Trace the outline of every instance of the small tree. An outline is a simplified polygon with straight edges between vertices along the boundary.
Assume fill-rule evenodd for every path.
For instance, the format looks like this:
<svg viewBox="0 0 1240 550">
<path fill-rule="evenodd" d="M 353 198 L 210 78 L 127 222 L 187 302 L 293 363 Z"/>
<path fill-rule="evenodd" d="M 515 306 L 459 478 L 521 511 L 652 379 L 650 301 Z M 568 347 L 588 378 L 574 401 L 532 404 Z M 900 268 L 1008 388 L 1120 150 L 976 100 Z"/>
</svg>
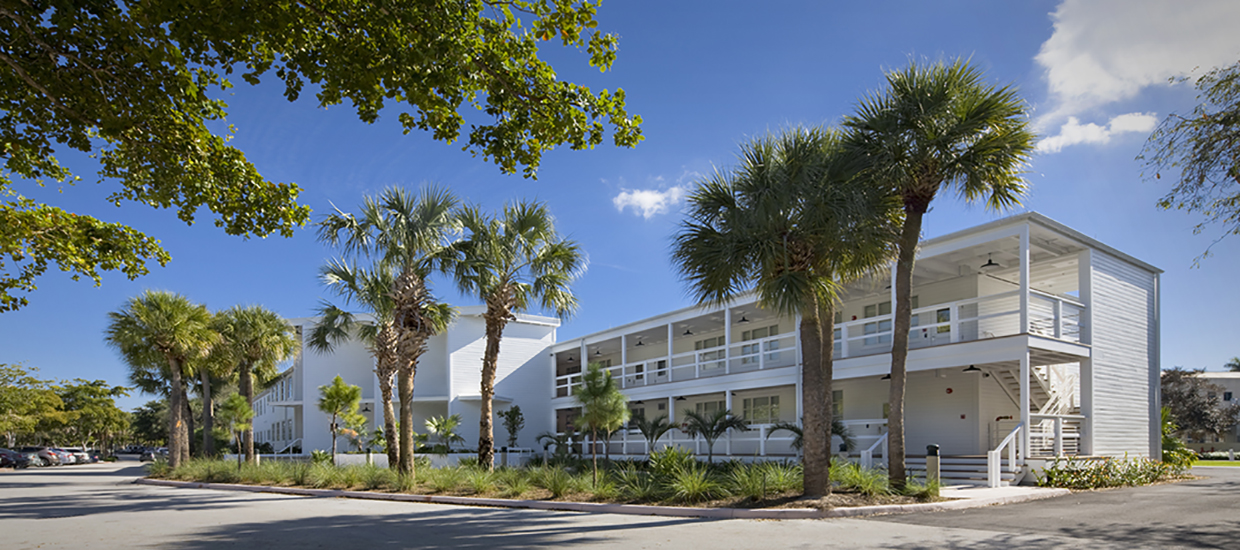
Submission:
<svg viewBox="0 0 1240 550">
<path fill-rule="evenodd" d="M 430 433 L 435 435 L 442 446 L 444 454 L 449 453 L 451 444 L 457 442 L 463 442 L 464 438 L 455 431 L 463 421 L 459 413 L 448 416 L 438 416 L 432 417 L 427 420 L 425 425 Z"/>
<path fill-rule="evenodd" d="M 629 419 L 628 398 L 621 392 L 614 378 L 600 364 L 591 363 L 582 379 L 582 384 L 575 388 L 574 395 L 582 408 L 582 414 L 575 420 L 577 427 L 590 431 L 592 446 L 591 452 L 593 463 L 593 482 L 597 486 L 597 451 L 593 448 L 597 441 L 599 432 L 613 431 L 624 425 Z"/>
<path fill-rule="evenodd" d="M 320 397 L 318 404 L 320 410 L 332 416 L 329 426 L 332 441 L 331 462 L 335 466 L 335 455 L 337 450 L 336 439 L 340 431 L 342 420 L 347 423 L 357 416 L 361 398 L 361 388 L 344 382 L 338 374 L 333 380 L 332 384 L 319 387 Z"/>
<path fill-rule="evenodd" d="M 243 454 L 242 449 L 244 435 L 246 431 L 251 429 L 254 412 L 245 396 L 238 393 L 233 393 L 222 403 L 216 415 L 220 425 L 229 432 L 231 438 L 237 445 L 238 449 L 237 458 L 238 468 L 241 469 Z"/>
<path fill-rule="evenodd" d="M 360 414 L 356 414 L 345 419 L 345 427 L 342 431 L 351 444 L 355 447 L 358 452 L 365 451 L 368 444 L 366 428 L 368 421 L 364 415 Z"/>
<path fill-rule="evenodd" d="M 520 430 L 524 427 L 524 418 L 519 405 L 513 405 L 508 409 L 498 414 L 508 435 L 507 447 L 516 447 Z"/>
<path fill-rule="evenodd" d="M 634 423 L 647 442 L 647 453 L 654 453 L 654 446 L 659 439 L 673 428 L 669 420 L 667 415 L 660 415 L 651 420 L 648 420 L 640 416 L 634 420 Z"/>
<path fill-rule="evenodd" d="M 769 439 L 771 435 L 778 431 L 787 431 L 793 435 L 793 439 L 790 445 L 793 449 L 799 452 L 802 448 L 804 443 L 804 435 L 802 427 L 796 423 L 781 421 L 771 425 L 766 436 Z M 847 450 L 851 451 L 855 449 L 856 441 L 851 432 L 840 418 L 833 418 L 831 426 L 831 435 L 840 437 L 843 441 Z"/>
<path fill-rule="evenodd" d="M 736 429 L 740 431 L 747 431 L 748 427 L 743 418 L 734 416 L 730 410 L 724 409 L 711 414 L 699 413 L 695 411 L 686 411 L 685 417 L 686 431 L 691 437 L 702 437 L 708 446 L 708 462 L 713 463 L 713 446 L 717 439 L 726 434 L 729 429 Z"/>
</svg>

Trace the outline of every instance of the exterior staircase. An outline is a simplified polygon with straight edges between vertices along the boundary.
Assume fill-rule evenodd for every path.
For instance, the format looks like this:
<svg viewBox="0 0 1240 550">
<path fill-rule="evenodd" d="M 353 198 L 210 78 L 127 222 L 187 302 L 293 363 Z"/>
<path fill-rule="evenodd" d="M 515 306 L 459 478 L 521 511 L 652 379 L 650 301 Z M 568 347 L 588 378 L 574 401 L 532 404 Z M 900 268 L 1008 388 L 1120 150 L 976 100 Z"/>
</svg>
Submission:
<svg viewBox="0 0 1240 550">
<path fill-rule="evenodd" d="M 941 484 L 945 486 L 958 485 L 987 485 L 987 458 L 983 456 L 940 456 L 940 476 Z M 926 458 L 922 456 L 906 456 L 905 464 L 909 476 L 924 481 L 926 474 Z M 1008 460 L 1004 458 L 1001 462 L 1001 475 L 1000 486 L 1008 486 L 1016 484 L 1016 480 L 1023 478 L 1024 474 L 1023 466 L 1017 466 L 1018 472 L 1010 472 Z"/>
</svg>

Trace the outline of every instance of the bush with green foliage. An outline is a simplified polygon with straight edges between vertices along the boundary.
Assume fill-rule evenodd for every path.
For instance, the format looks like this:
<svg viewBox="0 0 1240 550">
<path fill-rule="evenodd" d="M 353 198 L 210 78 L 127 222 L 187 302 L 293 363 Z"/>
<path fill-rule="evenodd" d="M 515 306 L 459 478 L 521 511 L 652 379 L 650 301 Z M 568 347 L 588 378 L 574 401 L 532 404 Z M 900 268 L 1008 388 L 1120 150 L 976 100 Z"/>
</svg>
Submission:
<svg viewBox="0 0 1240 550">
<path fill-rule="evenodd" d="M 1180 478 L 1185 474 L 1185 468 L 1166 462 L 1162 462 L 1143 457 L 1125 458 L 1079 458 L 1071 457 L 1055 460 L 1045 466 L 1038 476 L 1038 486 L 1064 488 L 1081 490 L 1128 486 L 1145 485 Z"/>
</svg>

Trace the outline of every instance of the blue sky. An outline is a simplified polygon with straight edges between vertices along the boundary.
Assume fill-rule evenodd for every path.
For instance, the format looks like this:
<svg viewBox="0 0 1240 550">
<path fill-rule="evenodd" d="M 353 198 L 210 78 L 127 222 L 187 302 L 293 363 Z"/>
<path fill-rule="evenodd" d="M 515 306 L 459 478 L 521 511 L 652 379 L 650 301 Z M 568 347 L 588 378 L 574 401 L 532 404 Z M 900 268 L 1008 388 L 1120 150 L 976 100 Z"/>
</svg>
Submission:
<svg viewBox="0 0 1240 550">
<path fill-rule="evenodd" d="M 1045 141 L 1027 173 L 1033 191 L 1025 205 L 1167 271 L 1163 277 L 1162 364 L 1216 369 L 1240 350 L 1233 338 L 1240 314 L 1226 308 L 1240 301 L 1234 274 L 1240 266 L 1240 239 L 1223 240 L 1196 270 L 1191 263 L 1214 238 L 1192 235 L 1193 216 L 1154 208 L 1168 184 L 1143 180 L 1137 156 L 1154 122 L 1195 105 L 1193 89 L 1166 80 L 1240 60 L 1239 4 L 1229 1 L 1181 3 L 1145 1 L 1007 2 L 965 1 L 934 2 L 869 2 L 607 2 L 597 14 L 601 29 L 620 35 L 619 57 L 612 71 L 601 74 L 585 65 L 585 53 L 550 46 L 543 54 L 565 80 L 627 92 L 629 113 L 642 115 L 645 141 L 633 149 L 558 150 L 545 155 L 537 180 L 502 175 L 495 166 L 423 134 L 402 135 L 392 115 L 370 125 L 359 122 L 347 104 L 323 110 L 308 101 L 288 104 L 277 85 L 237 86 L 228 98 L 236 144 L 269 180 L 298 183 L 316 221 L 336 206 L 347 211 L 387 186 L 435 182 L 490 210 L 522 198 L 547 201 L 562 231 L 578 240 L 590 256 L 590 268 L 574 287 L 583 306 L 559 331 L 561 341 L 691 304 L 669 262 L 668 248 L 683 209 L 683 196 L 697 178 L 732 163 L 739 142 L 794 125 L 835 124 L 864 93 L 881 87 L 883 71 L 904 66 L 912 58 L 970 57 L 994 82 L 1018 86 Z M 118 208 L 102 201 L 112 187 L 96 184 L 89 158 L 64 156 L 85 180 L 72 187 L 17 185 L 22 193 L 71 210 L 129 224 L 162 240 L 173 262 L 135 281 L 110 273 L 99 288 L 54 271 L 42 278 L 28 308 L 0 315 L 0 361 L 38 367 L 44 377 L 126 380 L 126 368 L 102 340 L 107 314 L 144 289 L 171 289 L 218 310 L 238 304 L 261 304 L 288 317 L 308 316 L 325 294 L 316 270 L 333 254 L 305 228 L 292 238 L 242 239 L 225 235 L 204 216 L 190 228 L 170 213 L 127 203 Z M 924 236 L 934 237 L 1006 215 L 962 204 L 945 193 L 927 217 Z M 474 305 L 437 280 L 435 290 L 456 305 Z M 122 401 L 128 408 L 150 397 L 137 395 Z"/>
</svg>

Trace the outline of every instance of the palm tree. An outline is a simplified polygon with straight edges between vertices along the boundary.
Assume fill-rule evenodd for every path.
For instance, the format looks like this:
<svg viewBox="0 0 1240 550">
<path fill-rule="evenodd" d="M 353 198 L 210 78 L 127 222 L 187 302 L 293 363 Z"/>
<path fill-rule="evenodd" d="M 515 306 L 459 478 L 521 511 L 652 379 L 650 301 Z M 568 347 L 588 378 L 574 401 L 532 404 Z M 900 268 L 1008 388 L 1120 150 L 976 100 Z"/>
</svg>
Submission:
<svg viewBox="0 0 1240 550">
<path fill-rule="evenodd" d="M 696 411 L 685 411 L 685 432 L 692 437 L 701 436 L 708 445 L 708 462 L 713 464 L 713 444 L 731 429 L 742 431 L 748 430 L 748 426 L 744 419 L 733 415 L 730 410 L 724 409 L 711 413 L 700 413 Z"/>
<path fill-rule="evenodd" d="M 168 427 L 170 465 L 176 467 L 189 457 L 189 436 L 185 411 L 185 378 L 194 374 L 189 369 L 189 362 L 205 355 L 219 337 L 210 327 L 211 315 L 205 306 L 193 303 L 186 297 L 169 292 L 148 290 L 136 297 L 132 298 L 118 311 L 108 313 L 110 321 L 105 333 L 105 341 L 119 351 L 124 361 L 133 369 L 150 373 L 167 374 L 169 404 Z M 159 364 L 166 365 L 166 370 L 152 368 Z"/>
<path fill-rule="evenodd" d="M 661 437 L 671 430 L 673 426 L 670 422 L 667 415 L 660 415 L 649 421 L 643 417 L 639 417 L 634 420 L 636 427 L 646 440 L 647 444 L 647 454 L 654 452 L 654 446 Z"/>
<path fill-rule="evenodd" d="M 225 356 L 224 350 L 225 346 L 217 344 L 207 356 L 191 361 L 192 370 L 197 371 L 199 379 L 195 387 L 202 403 L 202 456 L 210 457 L 215 455 L 215 437 L 214 432 L 216 407 L 214 397 L 215 391 L 227 384 L 227 378 L 233 374 L 234 366 Z M 212 330 L 219 331 L 218 325 L 219 315 L 212 319 Z"/>
<path fill-rule="evenodd" d="M 455 212 L 457 200 L 449 191 L 426 186 L 417 197 L 401 188 L 388 188 L 377 198 L 366 198 L 358 217 L 338 210 L 319 223 L 319 239 L 335 246 L 342 246 L 346 253 L 377 258 L 377 268 L 391 270 L 395 277 L 390 291 L 391 307 L 391 331 L 396 360 L 398 395 L 400 406 L 399 471 L 413 475 L 413 418 L 412 401 L 417 363 L 430 337 L 446 329 L 454 315 L 454 310 L 445 304 L 435 302 L 426 283 L 427 276 L 443 260 L 448 238 L 458 227 Z"/>
<path fill-rule="evenodd" d="M 425 424 L 429 434 L 433 434 L 440 442 L 443 446 L 444 454 L 451 453 L 451 444 L 457 442 L 464 442 L 464 438 L 459 435 L 456 431 L 462 420 L 460 414 L 454 414 L 449 416 L 435 416 L 428 419 Z"/>
<path fill-rule="evenodd" d="M 800 425 L 791 422 L 781 421 L 770 425 L 769 429 L 766 436 L 768 440 L 775 431 L 787 431 L 793 434 L 793 440 L 790 445 L 794 450 L 799 451 L 803 448 L 804 438 L 804 434 Z M 831 427 L 831 435 L 840 437 L 842 440 L 847 450 L 852 451 L 856 445 L 856 441 L 852 433 L 843 422 L 841 419 L 833 417 Z"/>
<path fill-rule="evenodd" d="M 322 270 L 321 276 L 327 286 L 344 299 L 347 305 L 356 304 L 370 313 L 366 316 L 359 316 L 327 302 L 321 304 L 317 314 L 319 320 L 311 330 L 307 342 L 310 348 L 319 353 L 329 353 L 337 346 L 354 338 L 364 343 L 374 359 L 376 376 L 379 386 L 384 422 L 383 432 L 385 452 L 388 458 L 389 467 L 395 470 L 399 468 L 399 442 L 397 436 L 398 424 L 392 402 L 394 380 L 397 370 L 397 356 L 395 331 L 392 320 L 393 310 L 390 290 L 395 282 L 389 269 L 367 270 L 333 259 Z"/>
<path fill-rule="evenodd" d="M 277 365 L 295 356 L 301 345 L 292 327 L 279 315 L 261 306 L 237 307 L 220 312 L 217 326 L 222 339 L 223 354 L 233 366 L 233 371 L 237 377 L 240 394 L 244 396 L 248 406 L 253 407 L 255 384 L 263 385 L 277 375 Z M 252 425 L 244 429 L 242 447 L 238 452 L 244 454 L 247 462 L 254 462 L 254 437 Z"/>
<path fill-rule="evenodd" d="M 1233 372 L 1240 372 L 1240 357 L 1234 357 L 1227 361 L 1224 366 L 1230 371 Z"/>
<path fill-rule="evenodd" d="M 493 465 L 494 447 L 492 404 L 500 345 L 506 325 L 515 318 L 515 314 L 537 303 L 545 310 L 554 311 L 563 318 L 577 308 L 577 301 L 568 287 L 581 271 L 585 259 L 577 244 L 557 235 L 551 215 L 544 204 L 522 202 L 505 206 L 500 217 L 494 220 L 474 207 L 464 208 L 459 217 L 468 237 L 452 245 L 452 261 L 444 265 L 451 270 L 462 292 L 479 297 L 486 305 L 485 321 L 486 346 L 482 362 L 480 420 L 478 455 L 479 465 L 489 468 Z"/>
<path fill-rule="evenodd" d="M 889 259 L 895 224 L 895 205 L 884 193 L 854 181 L 841 150 L 838 132 L 819 129 L 794 129 L 777 136 L 758 138 L 742 146 L 739 165 L 729 172 L 720 172 L 700 184 L 689 198 L 689 213 L 674 243 L 673 258 L 699 304 L 722 307 L 743 293 L 753 290 L 760 306 L 786 316 L 800 315 L 802 398 L 806 430 L 804 494 L 815 498 L 829 493 L 831 394 L 833 372 L 832 341 L 835 302 L 841 284 L 862 276 Z"/>
<path fill-rule="evenodd" d="M 892 488 L 902 488 L 905 482 L 904 405 L 908 343 L 911 320 L 911 279 L 923 218 L 940 189 L 951 188 L 967 201 L 984 200 L 987 207 L 998 210 L 1018 205 L 1028 189 L 1021 172 L 1034 150 L 1036 136 L 1030 129 L 1025 104 L 1014 88 L 985 84 L 982 72 L 959 58 L 952 63 L 910 64 L 907 68 L 886 74 L 887 89 L 861 101 L 856 115 L 845 118 L 844 124 L 849 130 L 847 147 L 862 164 L 863 178 L 900 199 L 905 219 L 898 242 L 892 346 L 889 429 L 889 478 Z"/>
<path fill-rule="evenodd" d="M 582 384 L 575 387 L 573 395 L 582 407 L 582 413 L 575 421 L 578 427 L 590 431 L 592 447 L 591 452 L 593 463 L 593 482 L 597 486 L 597 450 L 594 448 L 597 444 L 599 432 L 613 431 L 624 425 L 629 419 L 631 413 L 628 407 L 628 399 L 620 390 L 615 379 L 599 363 L 591 363 L 582 377 Z"/>
<path fill-rule="evenodd" d="M 329 426 L 331 434 L 332 446 L 331 450 L 332 464 L 335 465 L 335 457 L 337 449 L 337 438 L 343 425 L 351 423 L 358 414 L 361 397 L 361 387 L 345 383 L 339 374 L 333 380 L 332 384 L 319 386 L 320 398 L 317 405 L 320 411 L 331 415 Z"/>
<path fill-rule="evenodd" d="M 245 432 L 252 429 L 252 419 L 254 415 L 254 411 L 246 401 L 244 396 L 238 393 L 233 393 L 221 404 L 220 419 L 230 435 L 230 439 L 234 440 L 239 450 L 242 446 Z M 237 456 L 238 468 L 242 466 L 242 455 L 239 451 Z"/>
</svg>

